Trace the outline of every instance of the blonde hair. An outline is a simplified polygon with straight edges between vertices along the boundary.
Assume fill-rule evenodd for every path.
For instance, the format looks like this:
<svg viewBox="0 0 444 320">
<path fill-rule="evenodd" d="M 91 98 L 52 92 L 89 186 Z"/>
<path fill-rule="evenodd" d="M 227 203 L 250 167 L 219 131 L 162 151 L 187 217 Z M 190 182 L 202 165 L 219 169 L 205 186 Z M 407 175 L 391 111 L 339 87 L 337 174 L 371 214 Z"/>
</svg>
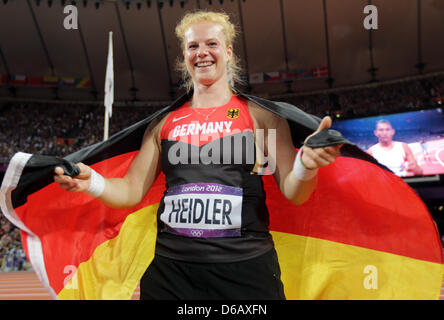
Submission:
<svg viewBox="0 0 444 320">
<path fill-rule="evenodd" d="M 200 10 L 199 11 L 188 13 L 183 17 L 176 27 L 175 32 L 181 43 L 182 50 L 184 49 L 185 41 L 185 32 L 194 24 L 200 22 L 212 22 L 222 26 L 222 31 L 225 36 L 225 41 L 227 46 L 233 46 L 237 33 L 235 25 L 230 22 L 230 18 L 227 14 L 220 12 L 215 12 Z M 242 69 L 239 65 L 238 58 L 233 54 L 231 59 L 228 64 L 228 76 L 230 85 L 234 90 L 234 82 L 242 83 L 240 76 Z M 186 89 L 189 92 L 193 85 L 192 80 L 189 74 L 184 60 L 178 57 L 176 64 L 176 69 L 181 73 L 184 84 L 183 85 Z"/>
</svg>

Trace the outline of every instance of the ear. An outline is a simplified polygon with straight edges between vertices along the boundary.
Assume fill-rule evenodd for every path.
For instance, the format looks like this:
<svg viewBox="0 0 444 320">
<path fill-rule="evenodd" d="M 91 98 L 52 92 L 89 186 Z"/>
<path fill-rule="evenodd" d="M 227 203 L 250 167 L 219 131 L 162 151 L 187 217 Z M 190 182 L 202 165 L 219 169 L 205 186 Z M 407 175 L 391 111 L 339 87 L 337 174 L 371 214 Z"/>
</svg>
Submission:
<svg viewBox="0 0 444 320">
<path fill-rule="evenodd" d="M 229 45 L 227 48 L 227 52 L 228 60 L 231 60 L 233 55 L 233 49 L 232 45 Z"/>
</svg>

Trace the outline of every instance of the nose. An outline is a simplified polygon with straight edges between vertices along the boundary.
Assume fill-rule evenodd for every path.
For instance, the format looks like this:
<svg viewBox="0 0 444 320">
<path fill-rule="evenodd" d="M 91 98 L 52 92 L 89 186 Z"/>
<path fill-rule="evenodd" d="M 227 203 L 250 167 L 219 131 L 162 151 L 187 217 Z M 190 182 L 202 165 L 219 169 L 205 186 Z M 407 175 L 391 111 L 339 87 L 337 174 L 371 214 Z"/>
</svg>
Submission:
<svg viewBox="0 0 444 320">
<path fill-rule="evenodd" d="M 208 55 L 208 51 L 207 49 L 203 47 L 199 47 L 198 51 L 197 53 L 198 57 L 206 57 L 204 56 Z"/>
</svg>

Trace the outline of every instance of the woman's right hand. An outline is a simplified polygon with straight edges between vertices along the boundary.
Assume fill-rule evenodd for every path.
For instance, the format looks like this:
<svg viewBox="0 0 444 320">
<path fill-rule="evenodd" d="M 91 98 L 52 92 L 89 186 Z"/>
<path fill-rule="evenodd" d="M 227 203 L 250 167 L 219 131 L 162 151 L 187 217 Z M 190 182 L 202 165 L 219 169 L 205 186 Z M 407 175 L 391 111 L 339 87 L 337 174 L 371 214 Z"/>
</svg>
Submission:
<svg viewBox="0 0 444 320">
<path fill-rule="evenodd" d="M 69 192 L 83 192 L 87 191 L 90 185 L 91 181 L 91 168 L 84 164 L 80 162 L 76 164 L 80 167 L 80 172 L 77 176 L 73 178 L 64 174 L 64 170 L 60 167 L 56 167 L 54 171 L 55 175 L 54 176 L 54 181 L 59 184 L 61 188 Z"/>
</svg>

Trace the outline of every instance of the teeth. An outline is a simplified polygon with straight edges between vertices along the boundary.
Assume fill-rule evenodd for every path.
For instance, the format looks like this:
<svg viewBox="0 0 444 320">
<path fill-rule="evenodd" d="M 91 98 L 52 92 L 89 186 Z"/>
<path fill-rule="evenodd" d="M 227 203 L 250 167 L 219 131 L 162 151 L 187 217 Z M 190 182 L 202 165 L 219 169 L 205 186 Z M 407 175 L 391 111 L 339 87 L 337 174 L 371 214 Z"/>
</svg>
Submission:
<svg viewBox="0 0 444 320">
<path fill-rule="evenodd" d="M 201 62 L 196 64 L 198 67 L 202 67 L 209 66 L 213 64 L 213 62 Z"/>
</svg>

